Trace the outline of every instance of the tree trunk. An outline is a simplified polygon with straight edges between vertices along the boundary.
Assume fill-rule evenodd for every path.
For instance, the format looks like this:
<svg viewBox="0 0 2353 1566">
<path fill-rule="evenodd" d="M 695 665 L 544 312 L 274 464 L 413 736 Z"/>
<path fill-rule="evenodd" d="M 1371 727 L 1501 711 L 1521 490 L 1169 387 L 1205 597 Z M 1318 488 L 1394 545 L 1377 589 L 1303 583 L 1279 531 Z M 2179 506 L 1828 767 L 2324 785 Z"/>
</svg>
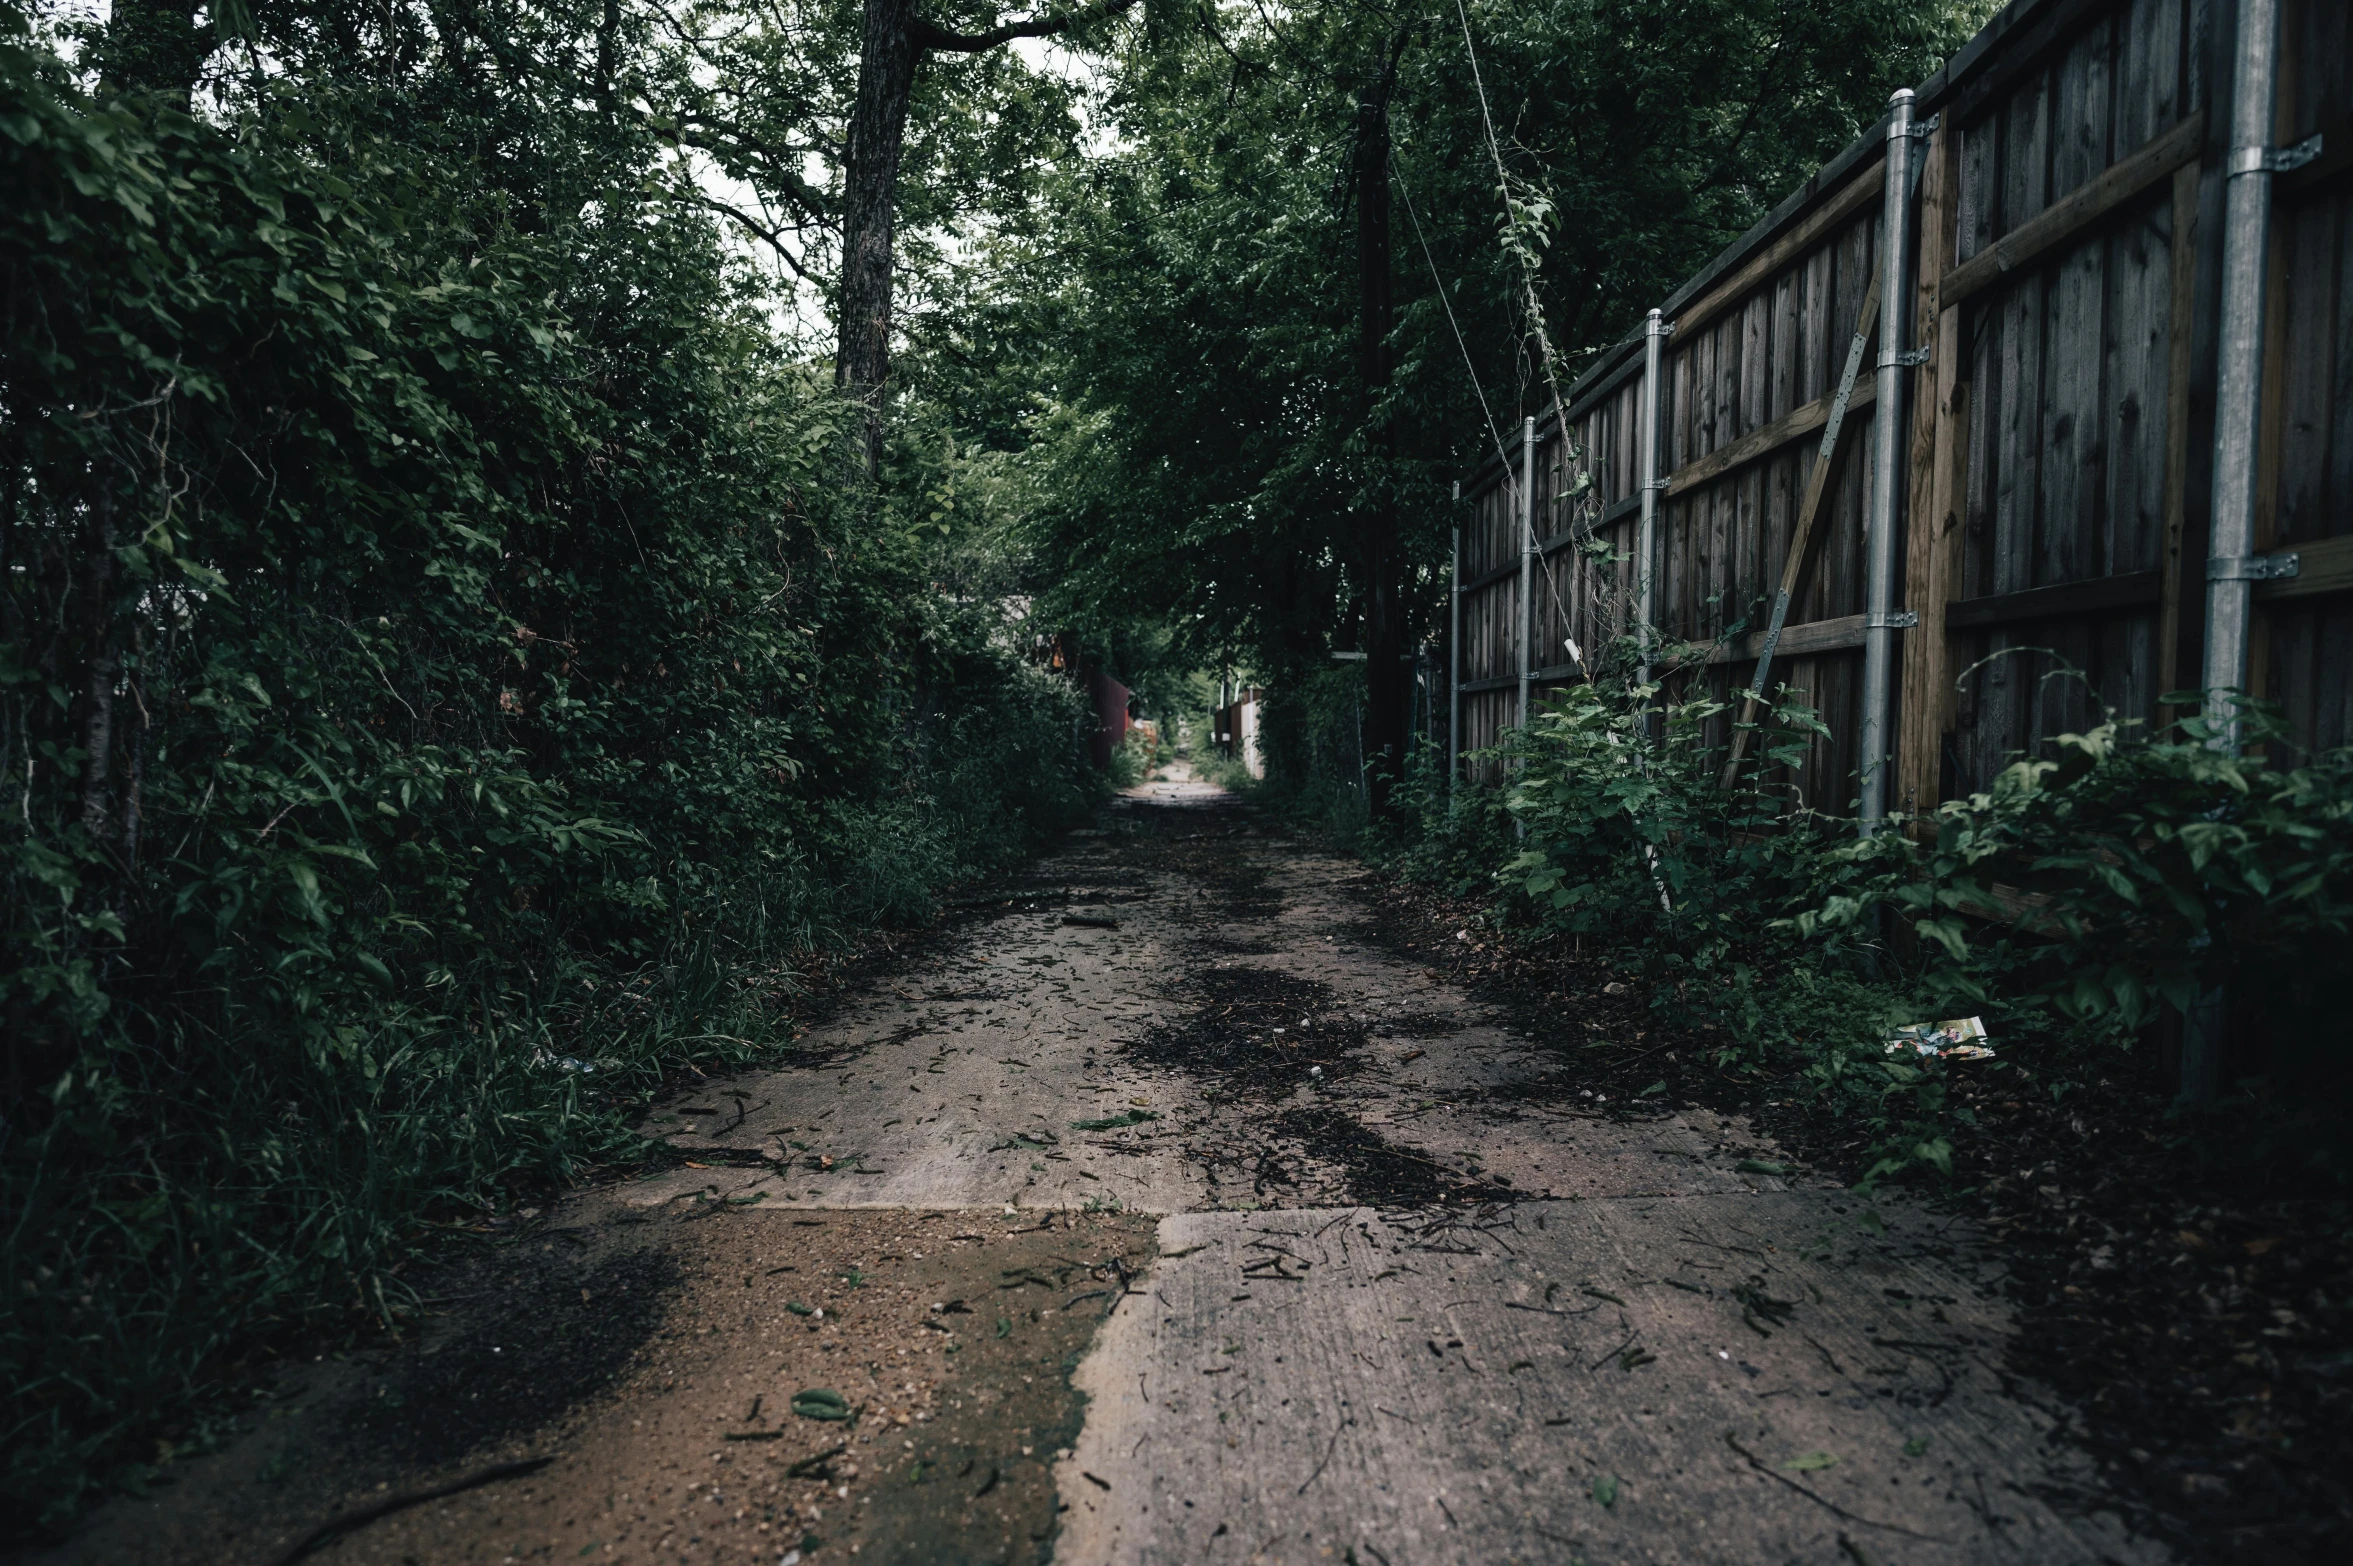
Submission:
<svg viewBox="0 0 2353 1566">
<path fill-rule="evenodd" d="M 1396 434 L 1378 408 L 1389 379 L 1388 346 L 1391 318 L 1389 139 L 1386 115 L 1387 79 L 1360 107 L 1355 169 L 1360 299 L 1360 372 L 1368 463 L 1373 480 L 1360 523 L 1366 662 L 1365 752 L 1368 771 L 1368 806 L 1376 820 L 1395 820 L 1402 813 L 1396 786 L 1403 776 L 1410 739 L 1410 680 L 1406 665 L 1401 547 L 1390 472 Z"/>
<path fill-rule="evenodd" d="M 865 0 L 860 71 L 847 142 L 836 384 L 863 408 L 852 461 L 870 478 L 879 462 L 891 319 L 895 193 L 919 48 L 912 0 Z"/>
<path fill-rule="evenodd" d="M 1005 23 L 974 34 L 955 33 L 919 17 L 914 0 L 865 0 L 859 75 L 846 148 L 836 381 L 863 409 L 852 461 L 868 479 L 878 469 L 887 387 L 893 282 L 893 235 L 896 189 L 915 74 L 926 52 L 982 53 L 1017 39 L 1059 36 L 1126 12 L 1137 0 L 1100 0 L 1090 10 Z"/>
<path fill-rule="evenodd" d="M 93 541 L 85 584 L 84 631 L 84 684 L 81 722 L 84 757 L 80 805 L 83 825 L 94 841 L 110 845 L 114 683 L 117 675 L 113 619 L 114 535 L 111 494 L 100 493 L 92 514 Z"/>
</svg>

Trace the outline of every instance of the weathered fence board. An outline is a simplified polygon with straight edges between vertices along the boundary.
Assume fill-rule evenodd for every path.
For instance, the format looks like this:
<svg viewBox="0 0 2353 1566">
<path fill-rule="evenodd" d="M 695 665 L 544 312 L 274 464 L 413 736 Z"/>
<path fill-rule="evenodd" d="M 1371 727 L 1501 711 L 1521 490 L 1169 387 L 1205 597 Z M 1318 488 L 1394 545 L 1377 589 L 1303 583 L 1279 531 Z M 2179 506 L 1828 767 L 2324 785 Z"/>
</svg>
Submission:
<svg viewBox="0 0 2353 1566">
<path fill-rule="evenodd" d="M 1900 602 L 1922 621 L 1902 636 L 1894 714 L 1896 807 L 1918 809 L 1981 786 L 2013 756 L 2114 713 L 2157 725 L 2171 717 L 2161 697 L 2197 676 L 2202 638 L 2224 144 L 2235 7 L 2227 0 L 2017 0 L 1917 94 L 1916 113 L 1939 118 L 1917 157 L 1918 277 L 1890 304 L 1928 360 L 1911 373 L 1900 514 Z M 1749 681 L 1876 265 L 1886 191 L 1883 124 L 1861 138 L 1661 307 L 1668 330 L 1657 397 L 1658 551 L 1649 563 L 1660 670 L 1729 695 Z M 2306 575 L 2262 584 L 2249 686 L 2287 709 L 2298 748 L 2353 744 L 2353 301 L 2353 9 L 2338 0 L 2288 0 L 2282 31 L 2279 146 L 2323 134 L 2326 155 L 2276 182 L 2258 548 L 2302 550 Z M 1538 548 L 1528 656 L 1540 690 L 1583 675 L 1568 653 L 1634 634 L 1645 381 L 1640 333 L 1604 355 L 1569 394 L 1566 438 L 1551 418 L 1537 426 L 1532 517 Z M 1812 703 L 1829 727 L 1792 782 L 1811 808 L 1849 809 L 1858 772 L 1868 483 L 1876 452 L 1872 345 L 1770 675 Z M 1520 451 L 1467 483 L 1462 608 L 1463 750 L 1489 747 L 1520 719 Z"/>
</svg>

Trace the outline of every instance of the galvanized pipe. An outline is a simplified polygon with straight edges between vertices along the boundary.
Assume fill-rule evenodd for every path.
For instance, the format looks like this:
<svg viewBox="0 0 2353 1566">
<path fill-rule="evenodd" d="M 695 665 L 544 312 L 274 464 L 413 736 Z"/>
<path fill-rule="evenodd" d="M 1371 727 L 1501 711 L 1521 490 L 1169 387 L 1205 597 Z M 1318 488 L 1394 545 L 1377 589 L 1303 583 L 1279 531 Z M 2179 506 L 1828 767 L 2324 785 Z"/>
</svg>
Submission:
<svg viewBox="0 0 2353 1566">
<path fill-rule="evenodd" d="M 1518 724 L 1524 731 L 1530 719 L 1533 669 L 1533 579 L 1536 556 L 1536 541 L 1533 516 L 1533 481 L 1536 420 L 1532 417 L 1524 419 L 1521 480 L 1519 502 L 1521 542 L 1518 614 Z"/>
<path fill-rule="evenodd" d="M 1461 573 L 1461 528 L 1458 522 L 1452 533 L 1452 581 L 1448 651 L 1450 696 L 1447 739 L 1448 795 L 1451 800 L 1459 770 L 1462 668 L 1461 633 L 1462 578 Z M 1455 498 L 1460 501 L 1460 483 L 1455 486 Z"/>
<path fill-rule="evenodd" d="M 1903 485 L 1905 359 L 1914 285 L 1910 170 L 1914 92 L 1902 88 L 1893 94 L 1886 136 L 1882 234 L 1880 244 L 1882 284 L 1872 478 L 1866 520 L 1866 602 L 1862 704 L 1859 744 L 1861 773 L 1858 830 L 1866 837 L 1878 830 L 1887 815 L 1888 739 L 1897 618 L 1895 611 L 1897 542 Z"/>
<path fill-rule="evenodd" d="M 2215 443 L 2202 678 L 2209 746 L 2234 754 L 2241 743 L 2236 696 L 2246 686 L 2252 613 L 2254 517 L 2258 492 L 2262 362 L 2279 16 L 2277 0 L 2240 0 L 2225 198 L 2216 402 Z M 2209 1102 L 2223 1086 L 2223 1048 L 2231 1006 L 2227 990 L 2219 988 L 2202 995 L 2186 1021 L 2179 1093 L 2189 1103 Z"/>
<path fill-rule="evenodd" d="M 2247 680 L 2252 586 L 2250 563 L 2257 496 L 2267 249 L 2271 189 L 2270 146 L 2275 112 L 2278 0 L 2240 0 L 2224 222 L 2212 502 L 2202 685 L 2213 747 L 2235 752 L 2240 738 L 2234 694 Z"/>
<path fill-rule="evenodd" d="M 1663 349 L 1668 330 L 1660 309 L 1650 309 L 1644 323 L 1645 355 L 1637 434 L 1640 466 L 1639 517 L 1636 547 L 1636 632 L 1641 650 L 1637 684 L 1648 684 L 1651 672 L 1652 630 L 1656 616 L 1657 502 L 1663 485 L 1659 471 Z"/>
</svg>

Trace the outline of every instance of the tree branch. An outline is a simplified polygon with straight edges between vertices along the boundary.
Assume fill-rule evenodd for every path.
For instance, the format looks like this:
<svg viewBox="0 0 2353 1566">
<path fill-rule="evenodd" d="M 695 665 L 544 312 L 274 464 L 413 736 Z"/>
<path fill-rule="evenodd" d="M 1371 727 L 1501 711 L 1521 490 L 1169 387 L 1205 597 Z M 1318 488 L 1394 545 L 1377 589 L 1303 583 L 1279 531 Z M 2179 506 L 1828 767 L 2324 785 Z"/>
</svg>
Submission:
<svg viewBox="0 0 2353 1566">
<path fill-rule="evenodd" d="M 809 272 L 802 262 L 784 245 L 781 230 L 765 223 L 733 205 L 696 190 L 691 198 L 699 204 L 735 220 L 755 236 L 769 246 L 797 277 L 813 286 L 824 287 L 824 283 Z"/>
<path fill-rule="evenodd" d="M 830 231 L 839 229 L 831 197 L 791 170 L 788 159 L 738 127 L 685 111 L 674 120 L 667 120 L 647 110 L 638 109 L 638 118 L 657 138 L 673 146 L 690 147 L 722 159 L 731 154 L 757 163 L 773 194 L 804 214 L 811 223 Z M 715 135 L 698 130 L 697 126 L 708 127 Z"/>
<path fill-rule="evenodd" d="M 1136 0 L 1102 0 L 1094 7 L 1072 15 L 1034 18 L 1026 21 L 1004 24 L 981 33 L 967 35 L 950 32 L 921 17 L 915 18 L 911 29 L 918 49 L 962 53 L 981 53 L 1015 39 L 1056 36 L 1117 15 L 1131 8 Z"/>
</svg>

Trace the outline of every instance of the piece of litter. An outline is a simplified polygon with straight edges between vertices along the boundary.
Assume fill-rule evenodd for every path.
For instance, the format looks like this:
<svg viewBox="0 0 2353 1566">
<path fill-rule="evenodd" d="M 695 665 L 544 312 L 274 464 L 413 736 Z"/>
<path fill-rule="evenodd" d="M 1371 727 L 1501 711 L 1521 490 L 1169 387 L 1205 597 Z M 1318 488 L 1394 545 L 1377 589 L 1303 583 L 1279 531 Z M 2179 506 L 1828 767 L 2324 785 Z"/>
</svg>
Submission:
<svg viewBox="0 0 2353 1566">
<path fill-rule="evenodd" d="M 1912 1024 L 1894 1030 L 1884 1046 L 1885 1053 L 1893 1055 L 1909 1052 L 1917 1057 L 1965 1060 L 1995 1059 L 1995 1051 L 1984 1041 L 1989 1037 L 1980 1017 L 1944 1020 L 1934 1024 Z"/>
<path fill-rule="evenodd" d="M 791 1411 L 799 1417 L 832 1422 L 846 1422 L 852 1418 L 852 1414 L 840 1392 L 820 1388 L 804 1390 L 795 1394 L 791 1401 Z"/>
<path fill-rule="evenodd" d="M 1816 1451 L 1806 1453 L 1787 1461 L 1780 1465 L 1785 1471 L 1800 1472 L 1812 1472 L 1826 1470 L 1837 1465 L 1839 1460 L 1835 1455 L 1824 1452 Z"/>
<path fill-rule="evenodd" d="M 1619 1486 L 1617 1478 L 1613 1475 L 1597 1475 L 1592 1484 L 1591 1489 L 1592 1499 L 1606 1508 L 1613 1507 L 1618 1498 Z"/>
</svg>

